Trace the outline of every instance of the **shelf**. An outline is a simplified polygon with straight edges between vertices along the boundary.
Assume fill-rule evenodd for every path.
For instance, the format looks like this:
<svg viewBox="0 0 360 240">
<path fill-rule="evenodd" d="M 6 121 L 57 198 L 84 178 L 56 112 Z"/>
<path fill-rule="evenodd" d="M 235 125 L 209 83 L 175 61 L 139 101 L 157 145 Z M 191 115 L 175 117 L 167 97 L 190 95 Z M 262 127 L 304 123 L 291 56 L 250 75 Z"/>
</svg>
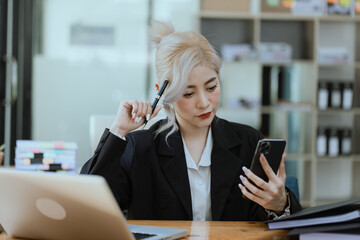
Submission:
<svg viewBox="0 0 360 240">
<path fill-rule="evenodd" d="M 286 161 L 293 161 L 310 162 L 312 160 L 313 156 L 313 154 L 309 153 L 286 153 Z M 290 159 L 294 159 L 294 158 L 297 160 L 288 160 Z"/>
<path fill-rule="evenodd" d="M 311 202 L 310 200 L 300 200 L 300 203 L 303 209 L 304 208 L 313 207 L 314 206 Z"/>
<path fill-rule="evenodd" d="M 265 106 L 261 107 L 261 112 L 264 113 L 270 113 L 287 112 L 312 112 L 313 110 L 313 109 L 312 105 L 308 104 L 279 104 L 279 106 Z"/>
<path fill-rule="evenodd" d="M 360 73 L 360 16 L 322 15 L 294 15 L 290 13 L 271 13 L 227 12 L 203 11 L 199 13 L 201 32 L 209 38 L 216 49 L 220 49 L 223 44 L 234 44 L 247 43 L 256 45 L 262 42 L 283 42 L 289 44 L 292 48 L 292 59 L 286 62 L 262 62 L 258 59 L 239 61 L 224 61 L 225 68 L 227 72 L 223 72 L 224 80 L 224 106 L 239 106 L 232 100 L 240 98 L 251 99 L 254 107 L 249 108 L 241 107 L 225 107 L 219 108 L 219 117 L 221 113 L 244 123 L 259 128 L 266 136 L 278 136 L 287 137 L 298 144 L 299 152 L 287 153 L 286 161 L 293 165 L 297 173 L 302 192 L 301 204 L 306 207 L 343 200 L 351 196 L 360 196 L 360 192 L 357 189 L 360 179 L 357 175 L 360 165 L 360 151 L 356 149 L 360 139 L 360 99 L 356 94 L 360 87 L 359 77 Z M 335 157 L 325 156 L 317 156 L 316 148 L 317 144 L 317 130 L 318 126 L 351 128 L 352 144 L 353 155 L 340 155 Z M 322 81 L 331 82 L 351 82 L 353 89 L 353 104 L 351 109 L 333 108 L 319 110 L 317 103 L 318 83 Z M 339 46 L 339 36 L 345 36 L 341 44 L 349 53 L 349 61 L 336 63 L 324 63 L 318 62 L 318 48 Z M 333 180 L 332 176 L 337 172 L 340 179 L 351 188 L 343 194 L 331 192 L 331 185 L 326 185 Z M 268 106 L 260 106 L 262 97 L 269 102 L 278 103 Z M 296 99 L 301 103 L 289 103 L 280 99 Z M 247 89 L 243 87 L 249 84 L 255 84 Z M 293 79 L 292 74 L 297 74 Z M 290 80 L 296 79 L 289 84 Z"/>
<path fill-rule="evenodd" d="M 337 15 L 328 15 L 326 16 L 320 16 L 317 18 L 321 21 L 338 22 L 350 22 L 359 21 L 359 19 L 355 17 L 351 16 Z"/>
<path fill-rule="evenodd" d="M 244 19 L 253 20 L 257 19 L 262 20 L 268 20 L 291 21 L 316 21 L 314 20 L 333 22 L 360 22 L 360 16 L 355 16 L 357 17 L 352 16 L 332 15 L 325 15 L 321 16 L 313 15 L 295 15 L 288 13 L 266 13 L 254 14 L 247 12 L 240 12 L 232 11 L 234 12 L 226 11 L 201 11 L 199 15 L 200 18 L 226 19 Z"/>
<path fill-rule="evenodd" d="M 296 64 L 312 64 L 315 62 L 312 60 L 291 60 L 293 61 L 286 62 L 280 63 L 282 62 L 258 62 L 264 66 L 290 66 Z"/>
<path fill-rule="evenodd" d="M 277 106 L 273 106 L 253 107 L 249 108 L 241 107 L 236 108 L 226 107 L 222 107 L 218 109 L 221 111 L 242 112 L 246 112 L 248 111 L 253 112 L 257 112 L 265 114 L 279 113 L 298 112 L 312 112 L 314 108 L 310 105 L 306 104 L 283 104 L 285 105 Z"/>
<path fill-rule="evenodd" d="M 288 13 L 261 13 L 261 16 L 256 16 L 260 19 L 265 20 L 277 20 L 298 21 L 313 21 L 318 20 L 318 21 L 339 22 L 360 22 L 360 17 L 358 16 L 354 17 L 352 16 L 332 15 L 324 15 L 320 16 L 314 15 L 295 15 Z"/>
<path fill-rule="evenodd" d="M 354 199 L 351 197 L 347 198 L 343 198 L 333 199 L 319 199 L 315 200 L 314 206 L 321 205 L 329 204 L 337 202 L 349 200 Z"/>
<path fill-rule="evenodd" d="M 357 22 L 360 22 L 360 15 L 356 15 L 358 16 L 354 16 L 354 20 Z"/>
<path fill-rule="evenodd" d="M 332 68 L 347 67 L 353 67 L 357 66 L 358 63 L 354 62 L 341 62 L 337 63 L 317 63 L 318 67 L 328 68 Z"/>
<path fill-rule="evenodd" d="M 201 19 L 202 18 L 221 19 L 239 19 L 239 20 L 243 19 L 247 20 L 251 20 L 255 19 L 254 15 L 253 15 L 249 13 L 234 12 L 218 11 L 201 11 L 199 15 Z"/>
<path fill-rule="evenodd" d="M 360 21 L 360 16 L 355 16 L 357 17 L 346 15 L 348 16 L 342 15 L 296 15 L 289 13 L 261 13 L 260 19 L 282 20 L 290 20 L 288 21 L 295 20 L 311 21 L 310 20 L 326 21 L 333 22 L 331 21 L 342 22 L 356 22 Z"/>
<path fill-rule="evenodd" d="M 317 113 L 321 115 L 325 115 L 344 114 L 349 114 L 360 115 L 360 108 L 355 108 L 347 110 L 345 109 L 329 109 L 331 108 L 324 110 L 317 110 Z"/>
<path fill-rule="evenodd" d="M 353 114 L 356 115 L 360 115 L 360 108 L 353 108 Z"/>
<path fill-rule="evenodd" d="M 234 61 L 236 60 L 222 60 L 222 63 L 225 64 L 262 64 L 257 60 L 240 60 Z"/>
<path fill-rule="evenodd" d="M 296 64 L 312 64 L 315 62 L 312 60 L 292 60 L 288 62 L 262 62 L 258 60 L 243 60 L 235 61 L 227 60 L 223 60 L 223 63 L 226 64 L 231 63 L 239 63 L 239 64 L 243 63 L 248 64 L 248 63 L 253 64 L 259 64 L 265 66 L 290 66 Z"/>
<path fill-rule="evenodd" d="M 311 16 L 298 16 L 290 14 L 283 13 L 279 14 L 275 13 L 261 13 L 261 15 L 257 15 L 250 13 L 242 12 L 238 12 L 216 11 L 201 11 L 199 15 L 202 18 L 226 19 L 249 19 L 256 20 L 254 19 L 265 20 L 269 20 L 290 21 L 311 21 L 315 19 L 315 17 Z"/>
<path fill-rule="evenodd" d="M 358 158 L 358 155 L 340 155 L 338 156 L 333 157 L 329 156 L 317 156 L 317 161 L 325 162 L 328 161 L 352 161 L 357 158 Z"/>
<path fill-rule="evenodd" d="M 259 19 L 264 20 L 271 20 L 288 21 L 312 21 L 318 17 L 316 16 L 297 15 L 295 15 L 287 13 L 261 13 L 261 16 L 259 16 Z"/>
</svg>

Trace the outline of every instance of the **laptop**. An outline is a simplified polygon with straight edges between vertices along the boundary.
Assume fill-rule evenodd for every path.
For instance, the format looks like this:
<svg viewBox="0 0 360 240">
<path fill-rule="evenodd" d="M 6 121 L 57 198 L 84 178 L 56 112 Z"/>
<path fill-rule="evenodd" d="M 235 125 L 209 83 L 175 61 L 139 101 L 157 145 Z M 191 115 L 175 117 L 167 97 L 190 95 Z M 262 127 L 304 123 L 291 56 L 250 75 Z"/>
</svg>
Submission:
<svg viewBox="0 0 360 240">
<path fill-rule="evenodd" d="M 0 222 L 7 234 L 16 237 L 39 239 L 79 239 L 119 239 L 123 240 L 144 239 L 176 239 L 186 236 L 187 231 L 182 229 L 134 225 L 128 225 L 104 177 L 92 175 L 70 175 L 55 173 L 33 172 L 27 172 L 15 170 L 0 169 Z"/>
</svg>

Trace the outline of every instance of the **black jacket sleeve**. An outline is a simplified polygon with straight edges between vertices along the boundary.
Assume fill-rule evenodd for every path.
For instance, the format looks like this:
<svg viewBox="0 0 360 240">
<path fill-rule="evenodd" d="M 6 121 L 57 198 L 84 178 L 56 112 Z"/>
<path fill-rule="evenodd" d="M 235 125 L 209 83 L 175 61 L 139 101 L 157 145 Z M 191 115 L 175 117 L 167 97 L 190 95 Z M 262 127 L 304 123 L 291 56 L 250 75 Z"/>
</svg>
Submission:
<svg viewBox="0 0 360 240">
<path fill-rule="evenodd" d="M 122 157 L 124 154 L 128 142 L 123 140 L 112 134 L 106 129 L 103 134 L 92 158 L 85 163 L 82 168 L 79 174 L 89 174 L 100 175 L 104 177 L 113 193 L 122 210 L 124 210 L 128 208 L 130 200 L 130 193 L 131 191 L 130 186 L 131 186 L 128 175 L 129 168 L 128 166 L 132 163 L 123 162 Z M 125 159 L 132 159 L 130 157 Z"/>
</svg>

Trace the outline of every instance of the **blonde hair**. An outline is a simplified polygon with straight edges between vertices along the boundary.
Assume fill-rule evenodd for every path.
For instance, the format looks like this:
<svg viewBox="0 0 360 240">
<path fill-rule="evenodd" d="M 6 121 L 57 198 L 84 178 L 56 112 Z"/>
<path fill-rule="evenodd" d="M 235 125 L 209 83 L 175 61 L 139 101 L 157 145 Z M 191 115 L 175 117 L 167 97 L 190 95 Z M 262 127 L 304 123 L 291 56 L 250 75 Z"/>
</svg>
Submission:
<svg viewBox="0 0 360 240">
<path fill-rule="evenodd" d="M 191 31 L 185 32 L 175 32 L 172 25 L 157 21 L 152 21 L 151 39 L 156 45 L 156 73 L 160 86 L 165 79 L 169 80 L 169 84 L 163 96 L 163 102 L 164 108 L 168 117 L 168 122 L 160 127 L 157 132 L 156 135 L 170 128 L 171 129 L 166 138 L 179 129 L 176 120 L 175 111 L 173 105 L 177 100 L 181 98 L 187 86 L 189 74 L 194 67 L 200 64 L 204 64 L 210 68 L 215 70 L 218 76 L 221 65 L 221 60 L 218 54 L 207 40 L 207 39 L 200 34 Z"/>
</svg>

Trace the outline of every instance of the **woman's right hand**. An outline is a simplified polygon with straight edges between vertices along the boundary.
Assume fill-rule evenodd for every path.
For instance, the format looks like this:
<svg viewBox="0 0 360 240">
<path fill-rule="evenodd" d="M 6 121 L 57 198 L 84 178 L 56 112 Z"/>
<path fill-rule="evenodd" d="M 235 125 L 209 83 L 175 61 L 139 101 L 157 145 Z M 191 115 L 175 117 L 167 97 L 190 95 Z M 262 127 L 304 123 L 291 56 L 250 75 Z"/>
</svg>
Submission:
<svg viewBox="0 0 360 240">
<path fill-rule="evenodd" d="M 120 136 L 124 137 L 130 132 L 140 127 L 144 123 L 145 119 L 149 120 L 156 116 L 161 109 L 161 106 L 157 106 L 151 115 L 152 109 L 150 102 L 140 101 L 135 100 L 133 101 L 121 101 L 116 117 L 111 127 L 110 132 L 119 134 Z"/>
</svg>

